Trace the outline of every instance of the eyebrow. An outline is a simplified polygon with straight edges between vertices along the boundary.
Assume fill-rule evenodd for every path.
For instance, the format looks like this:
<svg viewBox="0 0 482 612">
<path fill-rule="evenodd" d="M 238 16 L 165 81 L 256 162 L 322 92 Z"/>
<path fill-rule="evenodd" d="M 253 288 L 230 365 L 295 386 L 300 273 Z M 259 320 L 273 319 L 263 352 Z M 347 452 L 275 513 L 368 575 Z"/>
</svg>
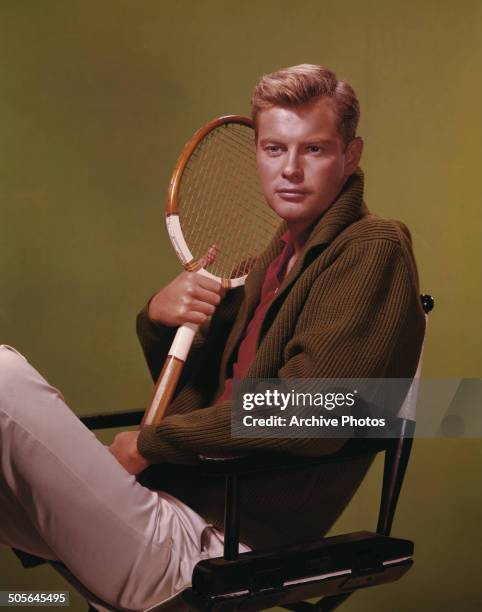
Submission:
<svg viewBox="0 0 482 612">
<path fill-rule="evenodd" d="M 304 143 L 302 144 L 320 144 L 329 145 L 334 144 L 334 141 L 330 139 L 326 139 L 320 138 L 322 139 L 316 139 L 307 141 Z"/>
<path fill-rule="evenodd" d="M 334 144 L 334 140 L 319 138 L 314 139 L 305 141 L 300 144 L 305 145 L 317 145 L 319 144 L 330 145 Z M 258 142 L 262 145 L 268 143 L 282 143 L 283 141 L 274 137 L 270 138 L 264 138 Z"/>
</svg>

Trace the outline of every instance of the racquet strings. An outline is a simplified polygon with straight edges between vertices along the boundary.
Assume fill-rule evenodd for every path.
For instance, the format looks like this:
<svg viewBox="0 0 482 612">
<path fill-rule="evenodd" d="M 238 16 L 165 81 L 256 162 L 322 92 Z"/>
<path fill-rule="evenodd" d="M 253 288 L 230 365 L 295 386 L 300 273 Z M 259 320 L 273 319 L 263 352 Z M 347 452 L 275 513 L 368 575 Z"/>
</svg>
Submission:
<svg viewBox="0 0 482 612">
<path fill-rule="evenodd" d="M 217 258 L 206 268 L 213 274 L 222 278 L 233 278 L 245 275 L 259 254 L 266 248 L 280 224 L 280 220 L 266 203 L 260 186 L 255 156 L 254 130 L 242 124 L 228 123 L 219 126 L 207 134 L 196 147 L 185 167 L 180 182 L 178 201 L 179 218 L 184 238 L 195 260 L 204 256 L 211 245 L 215 244 L 218 248 Z"/>
</svg>

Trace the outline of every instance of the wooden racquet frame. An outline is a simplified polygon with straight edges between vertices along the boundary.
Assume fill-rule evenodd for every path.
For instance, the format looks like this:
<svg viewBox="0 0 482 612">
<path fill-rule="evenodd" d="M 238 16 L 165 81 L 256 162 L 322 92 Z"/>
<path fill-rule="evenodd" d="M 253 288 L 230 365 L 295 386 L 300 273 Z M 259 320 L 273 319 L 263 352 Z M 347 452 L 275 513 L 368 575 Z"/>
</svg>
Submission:
<svg viewBox="0 0 482 612">
<path fill-rule="evenodd" d="M 248 117 L 240 115 L 228 115 L 214 119 L 198 130 L 187 143 L 178 159 L 171 178 L 167 194 L 166 213 L 166 224 L 170 239 L 178 257 L 186 271 L 195 271 L 221 283 L 225 289 L 233 288 L 244 284 L 247 274 L 234 278 L 221 278 L 213 274 L 204 268 L 199 260 L 195 260 L 183 236 L 179 219 L 179 192 L 182 176 L 185 168 L 197 146 L 211 131 L 224 124 L 235 123 L 241 124 L 254 129 L 253 121 Z M 153 392 L 152 397 L 141 424 L 141 428 L 151 424 L 156 425 L 161 421 L 171 400 L 199 325 L 187 323 L 179 327 Z"/>
</svg>

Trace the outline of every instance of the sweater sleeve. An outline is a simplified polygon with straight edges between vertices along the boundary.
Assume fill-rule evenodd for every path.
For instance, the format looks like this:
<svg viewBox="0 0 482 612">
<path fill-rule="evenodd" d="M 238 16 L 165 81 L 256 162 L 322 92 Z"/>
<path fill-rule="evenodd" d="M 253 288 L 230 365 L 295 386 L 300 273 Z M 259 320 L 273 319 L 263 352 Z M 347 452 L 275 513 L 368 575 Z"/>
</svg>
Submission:
<svg viewBox="0 0 482 612">
<path fill-rule="evenodd" d="M 341 377 L 362 378 L 392 376 L 397 369 L 394 364 L 401 363 L 397 377 L 412 377 L 415 371 L 424 332 L 424 319 L 419 300 L 415 266 L 397 241 L 379 239 L 353 242 L 325 269 L 314 280 L 297 321 L 293 337 L 285 345 L 283 361 L 276 374 L 281 378 L 328 378 Z M 232 401 L 228 401 L 218 405 L 201 408 L 185 414 L 170 415 L 156 426 L 149 426 L 141 432 L 138 442 L 139 451 L 153 463 L 166 462 L 181 463 L 194 461 L 200 452 L 217 452 L 270 451 L 312 456 L 330 454 L 343 446 L 345 440 L 326 438 L 262 438 L 230 438 Z M 258 350 L 263 350 L 272 340 L 269 329 Z M 404 355 L 397 355 L 402 346 Z"/>
<path fill-rule="evenodd" d="M 153 381 L 156 382 L 162 369 L 163 365 L 178 329 L 177 327 L 170 327 L 155 323 L 151 321 L 148 315 L 148 303 L 139 313 L 136 320 L 136 331 L 146 359 Z M 190 361 L 194 360 L 195 357 L 202 348 L 205 340 L 206 330 L 209 325 L 209 321 L 200 327 L 194 338 L 190 353 Z"/>
<path fill-rule="evenodd" d="M 159 375 L 163 364 L 176 333 L 177 328 L 173 328 L 154 323 L 149 319 L 148 312 L 148 304 L 138 313 L 136 321 L 136 331 L 153 381 L 156 382 Z"/>
</svg>

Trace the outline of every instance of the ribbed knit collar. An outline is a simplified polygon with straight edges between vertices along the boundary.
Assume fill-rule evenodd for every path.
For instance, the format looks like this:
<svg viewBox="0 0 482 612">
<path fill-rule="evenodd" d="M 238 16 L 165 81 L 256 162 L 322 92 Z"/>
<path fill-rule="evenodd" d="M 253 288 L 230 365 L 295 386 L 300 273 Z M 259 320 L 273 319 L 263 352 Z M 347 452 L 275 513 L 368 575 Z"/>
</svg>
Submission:
<svg viewBox="0 0 482 612">
<path fill-rule="evenodd" d="M 304 247 L 303 252 L 307 251 L 316 245 L 331 243 L 338 234 L 349 225 L 362 217 L 368 212 L 363 202 L 364 182 L 364 172 L 359 167 L 346 181 L 340 193 L 329 208 L 325 212 L 321 217 L 310 234 Z"/>
</svg>

